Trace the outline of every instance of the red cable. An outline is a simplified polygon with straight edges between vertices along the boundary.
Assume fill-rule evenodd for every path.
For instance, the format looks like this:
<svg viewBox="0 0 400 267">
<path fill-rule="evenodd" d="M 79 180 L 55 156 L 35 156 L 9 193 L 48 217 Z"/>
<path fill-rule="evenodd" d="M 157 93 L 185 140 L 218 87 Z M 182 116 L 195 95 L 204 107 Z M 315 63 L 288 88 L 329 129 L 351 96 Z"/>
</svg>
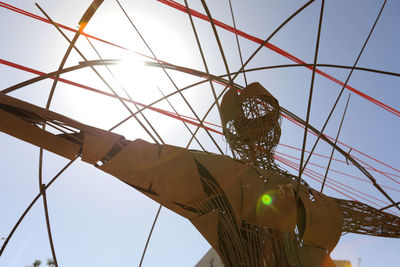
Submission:
<svg viewBox="0 0 400 267">
<path fill-rule="evenodd" d="M 153 107 L 148 108 L 152 110 L 165 115 L 185 122 L 197 126 L 200 124 L 196 122 L 197 120 L 188 116 L 177 114 L 164 110 Z M 94 88 L 71 81 L 66 79 L 60 78 L 60 82 L 66 83 L 80 88 L 111 97 L 116 98 L 114 95 Z M 0 59 L 0 63 L 8 66 L 22 70 L 39 75 L 42 75 L 46 73 L 24 66 L 8 61 Z M 368 165 L 367 169 L 370 169 L 374 171 L 378 172 L 392 180 L 398 183 L 398 182 L 384 174 L 394 175 L 392 174 L 383 172 L 376 169 L 369 165 Z M 200 126 L 201 127 L 213 132 L 223 135 L 223 133 L 212 128 L 204 126 Z M 292 122 L 301 127 L 305 127 L 296 121 L 291 118 L 286 116 L 287 115 L 282 114 L 283 116 L 288 118 Z M 294 149 L 299 150 L 301 149 L 280 143 L 280 145 Z M 221 128 L 221 126 L 212 123 L 204 122 L 204 124 L 212 125 Z M 143 107 L 147 106 L 138 102 L 132 102 Z M 323 157 L 328 158 L 328 157 L 314 152 L 315 155 Z M 128 100 L 130 99 L 122 98 L 124 101 L 131 102 L 133 101 Z M 333 159 L 340 162 L 344 162 L 337 159 Z M 304 151 L 308 153 L 310 151 Z M 53 77 L 50 78 L 54 79 Z"/>
<path fill-rule="evenodd" d="M 97 93 L 111 97 L 116 98 L 116 96 L 112 94 L 84 85 L 65 79 L 59 77 L 59 81 L 68 84 L 88 90 Z M 153 107 L 148 107 L 149 109 L 154 111 L 165 115 L 185 122 L 193 125 L 198 126 L 199 124 L 190 120 L 184 118 L 180 118 L 178 114 L 161 109 Z M 33 69 L 21 65 L 1 59 L 0 60 L 0 64 L 2 64 L 22 70 L 39 75 L 44 75 L 46 73 Z M 139 102 L 133 101 L 126 98 L 120 98 L 125 101 L 136 104 L 142 107 L 148 106 Z M 200 126 L 201 127 L 213 132 L 223 135 L 223 133 L 214 129 L 204 126 Z M 49 78 L 54 79 L 54 76 Z"/>
<path fill-rule="evenodd" d="M 376 169 L 367 163 L 363 161 L 357 157 L 356 158 L 353 154 L 353 158 L 362 163 L 370 168 L 371 168 L 375 171 L 382 174 L 382 175 L 395 182 L 399 184 L 400 184 L 400 182 L 391 177 L 380 171 Z"/>
<path fill-rule="evenodd" d="M 386 110 L 399 117 L 400 117 L 400 111 L 393 108 L 375 99 L 348 85 L 344 87 L 349 90 Z M 220 21 L 213 19 L 214 24 L 226 30 L 236 34 L 242 37 L 257 43 L 262 45 L 264 41 L 261 39 L 236 29 Z M 305 62 L 289 53 L 270 43 L 266 43 L 264 46 L 281 55 L 299 64 L 306 64 Z M 170 0 L 157 0 L 157 1 L 167 5 L 183 12 L 187 13 L 186 7 L 174 1 Z M 318 69 L 315 69 L 315 72 L 321 75 L 342 86 L 344 86 L 344 83 L 324 72 Z M 209 21 L 209 18 L 205 15 L 192 9 L 189 9 L 191 14 L 192 15 L 206 21 Z M 313 66 L 304 66 L 309 69 L 313 71 Z"/>
<path fill-rule="evenodd" d="M 399 172 L 399 170 L 372 157 L 358 150 L 354 149 L 351 147 L 339 141 L 337 141 L 338 143 L 343 145 L 365 156 L 394 170 Z M 353 155 L 353 157 L 361 162 L 365 165 L 369 167 L 368 169 L 372 169 L 372 170 L 380 173 L 391 180 L 399 184 L 400 184 L 400 182 L 395 180 L 392 178 L 386 175 L 386 173 L 378 170 L 374 168 L 370 165 L 361 160 Z M 298 126 L 299 126 L 304 129 L 304 125 L 301 124 L 292 118 L 289 117 L 284 114 L 282 114 L 282 116 L 292 122 Z M 318 136 L 318 135 L 309 129 L 308 128 L 308 132 L 312 133 L 313 135 Z M 333 138 L 325 134 L 322 134 L 326 137 L 332 140 L 334 140 Z"/>
<path fill-rule="evenodd" d="M 356 152 L 375 161 L 381 164 L 394 170 L 398 172 L 400 172 L 400 170 L 393 167 L 387 164 L 372 157 L 354 148 L 349 146 L 344 143 L 343 143 L 338 140 L 337 142 L 342 145 L 347 147 L 347 148 L 351 149 Z M 332 137 L 326 135 L 329 139 L 334 140 Z"/>
<path fill-rule="evenodd" d="M 199 124 L 195 122 L 180 117 L 180 115 L 160 109 L 152 107 L 148 108 L 152 110 L 173 118 L 187 122 L 194 125 L 199 126 Z M 15 63 L 0 59 L 0 63 L 22 70 L 33 73 L 39 75 L 43 75 L 45 73 L 23 66 Z M 115 98 L 116 96 L 88 86 L 83 85 L 61 78 L 60 81 L 69 84 L 80 87 L 84 89 L 88 90 Z M 304 170 L 308 174 L 307 176 L 315 180 L 319 178 L 314 178 L 309 175 L 318 176 L 323 176 L 309 169 Z M 336 181 L 338 183 L 353 190 L 368 196 L 368 197 L 376 199 L 376 198 Z M 126 101 L 134 103 L 141 106 L 147 106 L 138 102 L 128 100 L 130 99 L 121 98 Z M 351 193 L 368 202 L 373 203 L 369 200 L 355 193 Z M 209 130 L 222 135 L 224 134 L 211 128 L 205 127 Z M 275 156 L 276 159 L 282 162 L 283 161 L 279 159 L 288 160 L 282 158 L 278 156 Z M 342 186 L 334 185 L 347 192 L 349 191 L 341 187 Z M 334 189 L 334 190 L 339 192 L 349 197 L 349 196 L 339 191 Z M 53 79 L 55 77 L 50 77 Z M 329 186 L 332 190 L 333 188 Z M 377 199 L 377 200 L 382 201 L 378 199 Z M 291 163 L 294 164 L 296 163 Z"/>
<path fill-rule="evenodd" d="M 354 195 L 364 200 L 365 201 L 370 203 L 380 208 L 382 208 L 382 206 L 372 201 L 346 189 L 338 185 L 335 185 L 331 182 L 339 183 L 331 179 L 330 178 L 329 181 L 327 179 L 327 187 L 329 183 L 344 191 Z M 291 160 L 284 159 L 278 156 L 276 159 L 284 164 L 289 166 L 296 170 L 297 168 L 298 170 L 298 164 L 295 163 L 290 161 Z M 307 171 L 307 167 L 305 171 L 308 175 L 309 177 L 321 183 L 322 179 L 316 177 L 321 176 L 321 175 L 311 170 L 308 170 L 310 172 L 307 172 Z M 384 203 L 387 203 L 383 201 L 373 197 L 368 194 L 361 192 L 355 189 L 348 186 L 344 186 L 352 190 L 360 193 L 367 196 L 368 197 L 373 198 L 380 201 Z M 354 200 L 356 199 L 352 198 L 341 191 L 335 190 L 336 191 L 349 197 Z M 289 161 L 291 165 L 288 164 Z M 333 189 L 332 187 L 329 188 Z M 310 177 L 313 176 L 315 177 Z"/>
<path fill-rule="evenodd" d="M 379 207 L 383 207 L 381 206 L 380 206 L 376 203 L 365 198 L 361 196 L 342 187 L 338 185 L 335 185 L 333 184 L 331 179 L 327 180 L 327 182 L 337 187 L 338 188 L 356 196 Z M 323 178 L 320 176 L 323 176 L 319 174 L 307 168 L 304 171 L 315 178 L 314 180 L 316 180 L 321 183 L 322 183 Z M 285 159 L 282 158 L 278 156 L 277 160 L 279 157 L 282 163 L 282 160 L 287 162 L 291 162 L 291 164 L 295 166 L 297 170 L 299 165 L 289 160 Z M 353 188 L 346 186 L 347 187 L 355 191 L 358 191 Z M 365 195 L 368 195 L 364 193 L 362 193 Z M 317 178 L 320 177 L 322 178 Z"/>
<path fill-rule="evenodd" d="M 347 89 L 390 112 L 395 115 L 400 117 L 400 111 L 397 110 L 375 99 L 348 85 L 345 85 Z M 261 44 L 265 41 L 251 35 L 245 33 L 232 27 L 217 20 L 213 20 L 216 25 L 240 36 L 247 39 L 257 43 Z M 0 1 L 0 7 L 2 7 L 26 16 L 51 24 L 51 22 L 45 18 L 39 16 L 8 4 Z M 289 53 L 270 43 L 266 43 L 264 46 L 289 59 L 297 63 L 302 64 L 306 64 L 305 62 Z M 184 12 L 187 13 L 186 7 L 180 4 L 170 0 L 156 0 L 162 3 Z M 325 77 L 342 86 L 345 84 L 324 72 L 318 69 L 315 69 L 315 72 Z M 96 37 L 85 33 L 81 34 L 88 37 L 111 45 L 125 50 L 129 50 L 126 48 L 118 45 Z M 204 20 L 209 21 L 208 17 L 194 10 L 190 9 L 192 15 Z M 74 32 L 78 31 L 74 29 L 59 23 L 56 23 L 58 27 Z M 309 69 L 313 71 L 313 66 L 304 66 Z"/>
<path fill-rule="evenodd" d="M 330 171 L 333 172 L 358 180 L 364 182 L 371 184 L 374 184 L 369 180 L 365 179 L 355 176 L 339 171 L 334 169 L 330 168 Z M 275 153 L 287 157 L 300 161 L 300 159 L 296 157 L 277 151 L 275 151 Z M 400 192 L 400 190 L 389 186 L 379 184 L 381 185 L 379 186 L 398 192 Z M 315 163 L 309 162 L 309 164 L 310 164 L 323 169 L 326 170 L 326 167 Z"/>
<path fill-rule="evenodd" d="M 290 167 L 298 171 L 298 167 L 299 165 L 289 160 L 285 159 L 282 158 L 278 156 L 280 158 L 276 158 L 277 160 Z M 352 199 L 356 201 L 357 200 L 353 198 L 342 192 L 335 189 L 327 184 L 326 185 L 326 186 Z M 316 181 L 321 182 L 321 180 L 315 177 L 313 177 L 311 176 L 313 175 L 306 172 L 307 168 L 305 171 L 306 173 L 305 175 Z M 373 203 L 377 206 L 381 208 L 382 206 L 379 205 L 360 196 L 358 196 L 365 200 L 371 203 Z M 398 216 L 400 216 L 400 214 L 399 214 L 395 212 L 391 212 L 394 214 Z M 341 188 L 340 186 L 334 185 L 337 187 Z M 356 195 L 358 195 L 354 193 L 352 193 L 350 194 Z M 348 192 L 349 191 L 342 188 L 344 190 Z M 367 195 L 366 193 L 365 195 Z"/>
<path fill-rule="evenodd" d="M 2 7 L 15 12 L 32 18 L 37 20 L 51 24 L 52 24 L 51 21 L 43 17 L 34 14 L 16 7 L 0 1 L 0 7 Z M 90 35 L 83 32 L 81 34 L 88 37 L 113 46 L 126 50 L 128 50 L 128 49 L 119 45 L 110 42 L 91 35 Z M 67 30 L 73 32 L 77 32 L 77 30 L 59 23 L 55 22 L 55 24 L 59 27 Z"/>
<path fill-rule="evenodd" d="M 372 171 L 382 173 L 396 177 L 400 178 L 400 175 L 398 175 L 391 173 L 381 171 L 374 168 L 368 167 L 369 166 L 364 166 L 364 168 Z M 296 147 L 281 143 L 279 143 L 279 145 L 296 150 L 301 151 L 301 149 Z M 345 162 L 347 161 L 336 159 L 338 158 L 332 158 L 332 160 L 342 163 L 350 165 L 354 165 L 350 162 L 350 163 Z M 314 152 L 313 155 L 314 155 L 325 158 L 329 159 L 331 157 L 317 153 Z M 305 153 L 310 153 L 310 151 L 305 150 Z"/>
<path fill-rule="evenodd" d="M 0 1 L 0 7 L 2 7 L 26 16 L 51 24 L 51 22 L 45 18 L 39 16 L 8 4 Z M 227 30 L 235 33 L 245 38 L 259 43 L 264 41 L 260 39 L 235 29 L 221 22 L 214 20 L 215 24 Z M 279 48 L 269 43 L 268 42 L 265 46 L 278 53 L 283 55 L 292 60 L 298 63 L 303 64 L 304 62 L 290 54 Z M 183 6 L 173 1 L 157 0 L 160 2 L 166 4 L 175 8 L 182 11 L 186 12 L 186 8 Z M 364 153 L 358 150 L 354 149 L 353 150 L 367 157 L 376 161 L 381 164 L 398 172 L 400 172 L 400 170 L 395 168 Z M 120 46 L 88 34 L 82 33 L 83 35 L 88 37 L 111 45 L 125 50 L 129 50 L 127 48 Z M 208 17 L 196 11 L 192 10 L 191 9 L 191 13 L 197 17 L 202 18 L 200 19 L 208 20 Z M 78 31 L 62 24 L 56 23 L 59 27 L 73 32 Z M 290 120 L 299 126 L 303 127 L 300 123 L 282 114 L 286 118 Z M 380 103 L 380 102 L 360 92 L 362 94 L 374 101 L 377 101 L 376 104 Z M 344 84 L 332 77 L 334 81 L 342 85 Z M 324 76 L 324 73 L 316 69 L 316 72 Z M 145 55 L 137 53 L 141 55 L 149 58 L 155 60 L 155 59 Z M 351 147 L 345 144 L 338 141 L 341 144 L 347 146 L 345 147 Z M 355 89 L 349 86 L 348 90 Z M 79 87 L 84 88 L 83 85 L 77 85 Z M 307 67 L 312 70 L 312 67 L 308 66 Z M 66 83 L 73 84 L 70 81 Z M 85 85 L 86 89 L 91 88 L 86 86 Z M 180 115 L 189 118 L 191 118 L 186 116 Z M 331 137 L 327 136 L 327 137 L 332 139 Z M 386 105 L 382 103 L 382 105 Z M 316 134 L 312 132 L 314 135 Z"/>
<path fill-rule="evenodd" d="M 298 167 L 295 166 L 294 163 L 289 161 L 287 162 L 286 163 L 284 159 L 279 159 L 277 156 L 276 159 L 277 160 L 290 167 L 295 170 L 298 170 Z M 356 199 L 334 188 L 328 184 L 326 186 L 339 193 L 355 201 L 357 201 Z M 318 182 L 322 182 L 318 179 L 311 176 L 313 175 L 308 174 L 306 170 L 305 170 L 303 174 L 308 177 Z"/>
</svg>

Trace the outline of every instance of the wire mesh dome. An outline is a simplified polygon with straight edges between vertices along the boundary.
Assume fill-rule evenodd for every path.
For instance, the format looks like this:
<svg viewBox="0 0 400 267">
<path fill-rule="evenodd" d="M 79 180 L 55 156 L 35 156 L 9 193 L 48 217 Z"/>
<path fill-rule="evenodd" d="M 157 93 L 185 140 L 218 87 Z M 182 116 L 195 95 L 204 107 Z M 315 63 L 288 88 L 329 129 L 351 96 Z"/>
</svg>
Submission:
<svg viewBox="0 0 400 267">
<path fill-rule="evenodd" d="M 273 157 L 275 149 L 279 142 L 281 134 L 280 121 L 281 123 L 279 101 L 269 93 L 260 83 L 255 82 L 250 84 L 238 95 L 234 89 L 229 90 L 224 96 L 221 105 L 221 119 L 225 136 L 233 152 L 237 158 L 265 169 L 275 166 Z"/>
</svg>

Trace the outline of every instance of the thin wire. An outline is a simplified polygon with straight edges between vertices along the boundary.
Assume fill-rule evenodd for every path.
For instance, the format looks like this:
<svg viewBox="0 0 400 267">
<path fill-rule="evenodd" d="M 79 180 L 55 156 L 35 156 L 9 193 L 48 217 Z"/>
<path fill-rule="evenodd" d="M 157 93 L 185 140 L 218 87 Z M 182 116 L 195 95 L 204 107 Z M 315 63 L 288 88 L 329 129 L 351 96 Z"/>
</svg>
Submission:
<svg viewBox="0 0 400 267">
<path fill-rule="evenodd" d="M 47 229 L 49 241 L 51 249 L 53 259 L 56 267 L 58 267 L 58 264 L 55 251 L 54 244 L 51 231 L 50 222 L 48 213 L 47 200 L 45 192 L 45 187 L 42 182 L 42 177 L 43 155 L 43 148 L 39 148 L 39 189 L 42 196 Z M 87 24 L 81 24 L 73 39 L 68 48 L 59 66 L 58 70 L 63 69 L 65 63 L 71 51 L 73 46 L 76 42 L 81 33 L 86 25 Z M 55 89 L 60 75 L 56 75 L 53 82 L 47 101 L 45 109 L 49 110 L 53 96 L 54 96 Z M 43 131 L 46 126 L 45 122 L 42 127 Z"/>
<path fill-rule="evenodd" d="M 160 204 L 154 220 L 148 237 L 145 245 L 144 250 L 142 254 L 139 266 L 140 267 L 142 266 L 142 264 L 147 248 L 152 234 L 156 223 L 158 219 L 162 206 L 161 204 Z"/>
<path fill-rule="evenodd" d="M 134 105 L 137 110 L 137 111 L 143 118 L 147 123 L 162 143 L 164 143 L 163 139 L 161 137 L 144 114 L 139 108 L 138 106 L 127 91 L 122 84 L 115 76 L 109 67 L 105 64 L 104 65 L 107 69 L 113 78 L 115 79 L 130 101 Z M 104 62 L 102 57 L 98 51 L 89 39 L 87 36 L 86 38 L 90 45 L 93 49 L 100 59 L 100 60 Z M 139 122 L 142 127 L 144 127 L 144 129 L 150 136 L 153 140 L 155 139 L 150 132 L 144 125 L 144 124 Z M 135 113 L 131 113 L 131 115 L 135 117 L 137 121 L 140 120 L 136 117 Z"/>
<path fill-rule="evenodd" d="M 52 254 L 53 259 L 56 267 L 58 267 L 58 265 L 55 248 L 54 249 L 54 244 L 51 231 L 49 215 L 48 210 L 46 192 L 46 185 L 42 183 L 42 176 L 43 156 L 43 150 L 44 149 L 40 148 L 39 165 L 39 187 L 40 193 L 42 196 L 45 214 L 46 225 L 49 238 L 50 246 Z"/>
<path fill-rule="evenodd" d="M 237 32 L 235 19 L 232 5 L 231 0 L 227 0 L 229 1 L 229 3 L 231 14 L 232 20 L 235 31 L 236 42 L 237 44 L 239 54 L 240 62 L 241 60 L 242 69 L 244 70 L 243 64 L 243 59 L 241 49 Z M 244 71 L 243 74 L 244 79 L 245 83 L 246 87 L 248 83 L 247 82 L 246 72 Z"/>
<path fill-rule="evenodd" d="M 169 105 L 178 116 L 179 118 L 183 123 L 192 136 L 193 136 L 193 132 L 191 130 L 185 122 L 178 113 L 174 106 L 172 104 L 162 91 L 158 85 L 157 88 Z M 203 151 L 205 151 L 204 147 L 203 147 L 201 143 L 195 136 L 196 141 Z M 187 146 L 186 148 L 188 148 Z"/>
<path fill-rule="evenodd" d="M 335 137 L 335 142 L 334 144 L 336 145 L 340 134 L 343 123 L 346 113 L 348 105 L 350 100 L 351 94 L 349 94 L 346 104 L 341 121 L 339 127 L 336 138 Z M 335 149 L 333 147 L 331 153 L 330 157 L 326 170 L 324 177 L 324 179 L 322 183 L 320 192 L 322 193 L 325 183 L 327 177 L 334 153 Z"/>
<path fill-rule="evenodd" d="M 373 103 L 397 116 L 400 116 L 400 111 L 397 110 L 363 93 L 348 85 L 345 88 L 355 93 Z M 237 34 L 244 38 L 245 38 L 257 43 L 262 43 L 262 40 L 238 30 L 235 31 L 235 29 L 219 21 L 214 20 L 217 26 L 221 27 L 224 29 Z M 48 23 L 51 23 L 44 18 L 33 14 L 5 3 L 0 2 L 0 6 L 14 12 Z M 286 57 L 289 59 L 298 63 L 304 63 L 303 61 L 290 54 L 283 50 L 271 44 L 265 44 L 265 46 L 273 51 Z M 94 36 L 88 35 L 86 33 L 82 33 L 82 35 L 88 36 L 88 37 L 122 49 L 129 50 L 123 47 L 101 39 Z M 316 72 L 321 75 L 325 77 L 338 84 L 343 85 L 343 83 L 335 78 L 317 69 Z M 158 0 L 161 2 L 179 10 L 182 11 L 177 3 L 173 1 L 167 2 L 162 1 Z M 56 23 L 61 27 L 70 31 L 76 32 L 76 30 L 61 24 Z M 195 16 L 200 18 L 204 20 L 204 17 L 200 16 L 201 14 L 197 12 Z M 307 68 L 312 69 L 307 66 L 309 65 L 305 65 Z M 175 5 L 171 5 L 172 2 Z M 2 60 L 0 58 L 0 63 Z"/>
<path fill-rule="evenodd" d="M 144 105 L 141 109 L 141 111 L 146 110 L 144 109 L 150 108 L 154 105 L 178 93 L 178 91 L 175 91 L 169 94 L 164 97 L 158 99 L 147 105 Z M 129 115 L 124 119 L 108 130 L 111 131 L 118 127 L 124 123 L 131 118 L 132 118 L 132 115 Z M 207 82 L 207 80 L 203 80 L 203 81 L 198 82 L 185 87 L 181 89 L 179 89 L 179 91 L 183 91 L 189 89 L 193 87 L 201 84 Z M 137 114 L 138 112 L 134 113 Z M 206 126 L 201 126 L 204 127 Z"/>
<path fill-rule="evenodd" d="M 316 134 L 320 135 L 323 140 L 333 147 L 338 151 L 348 160 L 354 165 L 373 183 L 374 187 L 380 191 L 391 203 L 395 203 L 391 197 L 378 185 L 375 178 L 361 165 L 351 156 L 346 152 L 342 149 L 336 145 L 328 138 L 324 135 L 323 135 L 315 128 L 311 125 L 309 125 L 309 129 L 315 133 Z M 282 107 L 280 107 L 281 111 L 295 120 L 303 125 L 305 124 L 305 121 L 304 121 L 293 113 Z M 400 209 L 397 205 L 396 207 L 400 210 Z"/>
<path fill-rule="evenodd" d="M 120 3 L 119 0 L 116 0 L 116 1 L 126 17 L 141 39 L 157 62 L 160 62 L 153 51 L 148 44 L 135 25 L 123 7 Z M 166 75 L 170 81 L 173 85 L 176 91 L 177 91 L 196 118 L 200 121 L 200 119 L 197 114 L 182 93 L 178 88 L 176 84 L 168 73 L 165 69 L 166 68 L 162 67 L 163 70 Z M 207 129 L 205 128 L 204 128 L 206 132 L 214 144 L 221 153 L 223 153 L 222 149 L 220 148 L 218 144 Z"/>
<path fill-rule="evenodd" d="M 395 206 L 400 205 L 400 202 L 396 202 L 398 203 L 394 203 L 385 207 L 384 207 L 379 210 L 385 210 L 391 208 Z"/>
<path fill-rule="evenodd" d="M 20 217 L 14 226 L 5 240 L 0 250 L 0 258 L 3 253 L 8 243 L 24 218 L 40 197 L 42 193 L 38 193 L 38 194 L 32 201 L 25 210 Z M 71 164 L 79 157 L 76 157 L 68 163 L 51 179 L 49 183 L 45 185 L 45 189 L 48 189 L 67 168 L 71 166 Z"/>
<path fill-rule="evenodd" d="M 369 180 L 365 179 L 346 173 L 330 168 L 330 171 L 346 176 L 353 179 L 361 181 L 367 183 L 371 184 L 373 183 Z M 287 157 L 293 159 L 300 161 L 299 160 L 301 159 L 281 152 L 279 151 L 275 151 L 276 154 Z M 400 189 L 398 189 L 388 186 L 381 184 L 379 184 L 380 186 L 396 192 L 400 192 Z M 309 164 L 323 169 L 326 170 L 326 167 L 312 162 L 309 162 Z M 328 157 L 326 156 L 326 158 L 330 158 Z M 334 157 L 333 160 L 335 160 Z"/>
<path fill-rule="evenodd" d="M 136 120 L 140 125 L 153 140 L 156 144 L 159 144 L 158 140 L 154 137 L 144 124 L 139 120 L 135 114 L 127 105 L 116 92 L 109 84 L 93 66 L 89 66 L 102 81 L 107 87 L 116 97 L 128 111 Z M 54 22 L 46 12 L 36 3 L 37 6 L 40 10 L 47 18 L 48 20 L 52 22 L 52 23 L 61 34 L 70 44 L 71 50 L 73 47 L 84 60 L 85 61 L 87 61 L 86 57 L 85 57 L 75 45 L 74 40 L 70 41 L 69 39 L 58 26 Z M 131 99 L 132 103 L 134 102 Z M 156 131 L 155 133 L 158 135 Z M 126 90 L 125 93 L 127 93 Z"/>
<path fill-rule="evenodd" d="M 209 70 L 204 54 L 197 32 L 190 10 L 189 6 L 188 5 L 187 0 L 185 0 L 185 4 L 187 11 L 188 16 L 191 23 L 192 29 L 195 36 L 196 42 L 202 59 L 204 67 L 208 76 L 210 76 Z M 208 79 L 212 92 L 214 99 L 216 102 L 217 107 L 219 114 L 220 112 L 220 106 L 218 100 L 217 102 L 217 97 L 213 82 L 211 81 L 213 80 Z M 197 132 L 196 130 L 192 135 L 193 137 L 191 138 L 196 138 L 195 135 Z M 187 144 L 190 145 L 190 142 Z M 229 73 L 228 71 L 228 73 L 227 76 Z"/>
<path fill-rule="evenodd" d="M 301 174 L 302 174 L 301 170 L 303 165 L 304 155 L 304 151 L 306 146 L 306 142 L 308 131 L 309 119 L 311 111 L 312 98 L 314 85 L 316 64 L 317 63 L 319 47 L 320 38 L 323 18 L 324 6 L 325 1 L 323 0 L 321 2 L 321 6 L 319 20 L 317 37 L 315 49 L 313 68 L 310 88 L 309 92 L 309 96 L 307 108 L 306 121 L 303 138 L 302 150 L 301 155 L 300 162 L 299 167 L 300 165 L 297 186 L 297 192 L 296 190 L 297 199 L 298 201 L 299 193 L 298 195 L 301 178 Z"/>
<path fill-rule="evenodd" d="M 234 80 L 244 68 L 250 61 L 258 52 L 275 34 L 285 25 L 292 19 L 309 5 L 316 0 L 311 0 L 308 2 L 300 8 L 284 21 L 281 25 L 277 27 L 273 33 L 261 44 L 249 58 L 239 71 L 235 74 L 232 80 Z M 201 126 L 206 118 L 217 101 L 214 101 L 207 112 L 206 113 L 203 117 L 203 118 L 200 122 Z M 221 97 L 223 93 L 225 93 L 228 87 L 229 87 L 229 83 L 227 83 L 227 85 L 223 90 L 217 99 L 217 100 Z M 195 130 L 195 134 L 199 129 L 199 127 Z M 192 139 L 188 142 L 191 143 Z"/>
<path fill-rule="evenodd" d="M 355 62 L 354 61 L 353 67 L 350 72 L 338 96 L 326 120 L 315 142 L 307 159 L 305 163 L 303 168 L 306 166 L 311 157 L 313 152 L 321 137 L 329 121 L 331 116 L 333 113 L 348 82 L 354 70 L 354 68 L 357 64 L 368 42 L 377 23 L 386 4 L 387 0 L 385 0 L 372 27 L 360 51 Z"/>
<path fill-rule="evenodd" d="M 210 23 L 216 40 L 220 51 L 221 56 L 223 60 L 226 71 L 228 75 L 229 83 L 232 84 L 232 79 L 230 73 L 228 64 L 224 53 L 223 48 L 218 35 L 213 19 L 206 3 L 205 0 L 201 0 L 202 5 L 205 10 Z"/>
<path fill-rule="evenodd" d="M 295 17 L 307 7 L 316 0 L 311 0 L 305 4 L 296 11 L 290 16 L 281 24 L 275 29 L 273 33 L 270 34 L 268 38 L 263 41 L 260 45 L 247 60 L 239 70 L 235 76 L 234 74 L 233 80 L 237 77 L 240 72 L 240 71 L 244 70 L 244 69 L 247 65 L 252 59 L 269 41 L 275 34 L 279 32 L 279 30 L 283 27 L 291 20 Z"/>
</svg>

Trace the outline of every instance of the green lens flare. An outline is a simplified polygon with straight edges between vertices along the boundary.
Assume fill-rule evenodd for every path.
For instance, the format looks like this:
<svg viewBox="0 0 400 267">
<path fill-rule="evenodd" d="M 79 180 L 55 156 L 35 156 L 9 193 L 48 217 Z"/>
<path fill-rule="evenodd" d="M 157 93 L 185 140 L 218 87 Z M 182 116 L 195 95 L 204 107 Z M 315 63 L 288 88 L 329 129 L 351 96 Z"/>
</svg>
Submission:
<svg viewBox="0 0 400 267">
<path fill-rule="evenodd" d="M 265 205 L 270 205 L 272 202 L 272 197 L 268 194 L 264 194 L 261 199 L 262 203 Z"/>
</svg>

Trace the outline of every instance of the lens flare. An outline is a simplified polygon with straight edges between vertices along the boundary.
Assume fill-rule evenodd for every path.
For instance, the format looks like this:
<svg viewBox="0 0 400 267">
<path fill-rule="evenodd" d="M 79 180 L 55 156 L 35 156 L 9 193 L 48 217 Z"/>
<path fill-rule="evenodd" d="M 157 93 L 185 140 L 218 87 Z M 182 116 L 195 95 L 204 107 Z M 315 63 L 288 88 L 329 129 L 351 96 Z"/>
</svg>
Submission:
<svg viewBox="0 0 400 267">
<path fill-rule="evenodd" d="M 261 200 L 263 204 L 268 206 L 271 205 L 272 201 L 272 197 L 268 194 L 264 194 L 263 196 L 262 194 Z"/>
</svg>

